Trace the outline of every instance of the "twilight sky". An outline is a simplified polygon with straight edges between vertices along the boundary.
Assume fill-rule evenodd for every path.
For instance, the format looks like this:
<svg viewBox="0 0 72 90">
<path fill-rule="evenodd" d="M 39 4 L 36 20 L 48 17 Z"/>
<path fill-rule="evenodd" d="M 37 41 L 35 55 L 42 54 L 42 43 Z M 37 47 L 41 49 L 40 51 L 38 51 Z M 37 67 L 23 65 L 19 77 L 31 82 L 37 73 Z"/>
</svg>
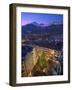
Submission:
<svg viewBox="0 0 72 90">
<path fill-rule="evenodd" d="M 61 14 L 51 14 L 37 13 L 30 13 L 22 12 L 21 15 L 21 24 L 24 25 L 34 22 L 36 22 L 40 24 L 50 25 L 51 24 L 56 23 L 60 24 L 58 23 L 63 23 L 63 15 Z"/>
</svg>

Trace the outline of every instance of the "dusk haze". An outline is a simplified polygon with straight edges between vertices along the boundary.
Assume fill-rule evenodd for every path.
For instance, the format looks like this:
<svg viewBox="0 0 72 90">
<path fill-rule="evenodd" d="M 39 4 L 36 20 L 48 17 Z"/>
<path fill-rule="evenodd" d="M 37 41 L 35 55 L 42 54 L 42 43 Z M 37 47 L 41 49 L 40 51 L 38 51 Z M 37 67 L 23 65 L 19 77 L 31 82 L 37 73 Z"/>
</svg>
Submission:
<svg viewBox="0 0 72 90">
<path fill-rule="evenodd" d="M 24 12 L 26 13 L 22 12 L 21 15 L 21 24 L 24 25 L 34 22 L 38 22 L 36 23 L 41 24 L 49 25 L 53 23 L 55 23 L 62 24 L 63 22 L 63 15 L 61 14 L 47 14 L 43 13 L 45 14 L 41 13 L 28 13 Z"/>
</svg>

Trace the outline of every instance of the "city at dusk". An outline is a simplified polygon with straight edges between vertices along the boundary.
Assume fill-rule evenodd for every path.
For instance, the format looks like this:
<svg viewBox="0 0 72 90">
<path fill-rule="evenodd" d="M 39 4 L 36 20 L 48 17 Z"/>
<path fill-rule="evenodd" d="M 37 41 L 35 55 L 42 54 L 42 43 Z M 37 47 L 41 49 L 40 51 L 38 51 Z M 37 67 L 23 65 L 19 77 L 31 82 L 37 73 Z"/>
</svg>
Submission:
<svg viewBox="0 0 72 90">
<path fill-rule="evenodd" d="M 22 12 L 21 15 L 21 40 L 22 38 L 21 43 L 21 60 L 22 64 L 21 75 L 23 77 L 28 77 L 45 76 L 50 76 L 63 75 L 63 15 L 61 14 L 53 14 L 37 13 L 28 13 Z"/>
</svg>

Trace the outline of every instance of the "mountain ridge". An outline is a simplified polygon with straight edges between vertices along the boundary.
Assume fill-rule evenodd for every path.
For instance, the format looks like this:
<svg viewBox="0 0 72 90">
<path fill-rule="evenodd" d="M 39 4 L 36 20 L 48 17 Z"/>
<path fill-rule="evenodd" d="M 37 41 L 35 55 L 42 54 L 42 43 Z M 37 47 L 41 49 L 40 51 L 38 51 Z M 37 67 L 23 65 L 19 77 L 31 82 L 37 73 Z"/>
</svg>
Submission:
<svg viewBox="0 0 72 90">
<path fill-rule="evenodd" d="M 22 27 L 22 35 L 29 34 L 37 34 L 50 33 L 54 33 L 55 35 L 55 33 L 59 34 L 63 34 L 63 24 L 52 24 L 48 26 L 42 26 L 39 24 L 35 22 L 33 23 L 27 24 L 22 26 L 21 29 Z"/>
</svg>

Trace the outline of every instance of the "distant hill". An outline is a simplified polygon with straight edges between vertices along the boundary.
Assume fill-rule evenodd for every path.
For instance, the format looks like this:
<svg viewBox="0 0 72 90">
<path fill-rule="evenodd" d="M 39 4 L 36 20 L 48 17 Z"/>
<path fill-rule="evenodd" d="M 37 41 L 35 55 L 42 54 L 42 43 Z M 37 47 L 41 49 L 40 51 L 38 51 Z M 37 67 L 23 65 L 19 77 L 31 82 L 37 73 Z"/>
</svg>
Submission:
<svg viewBox="0 0 72 90">
<path fill-rule="evenodd" d="M 54 34 L 56 35 L 57 34 L 63 34 L 63 24 L 52 24 L 48 26 L 44 26 L 44 24 L 39 24 L 35 22 L 22 26 L 22 35 L 26 35 L 29 34 L 27 35 L 32 34 L 43 34 L 47 33 L 55 35 Z"/>
</svg>

